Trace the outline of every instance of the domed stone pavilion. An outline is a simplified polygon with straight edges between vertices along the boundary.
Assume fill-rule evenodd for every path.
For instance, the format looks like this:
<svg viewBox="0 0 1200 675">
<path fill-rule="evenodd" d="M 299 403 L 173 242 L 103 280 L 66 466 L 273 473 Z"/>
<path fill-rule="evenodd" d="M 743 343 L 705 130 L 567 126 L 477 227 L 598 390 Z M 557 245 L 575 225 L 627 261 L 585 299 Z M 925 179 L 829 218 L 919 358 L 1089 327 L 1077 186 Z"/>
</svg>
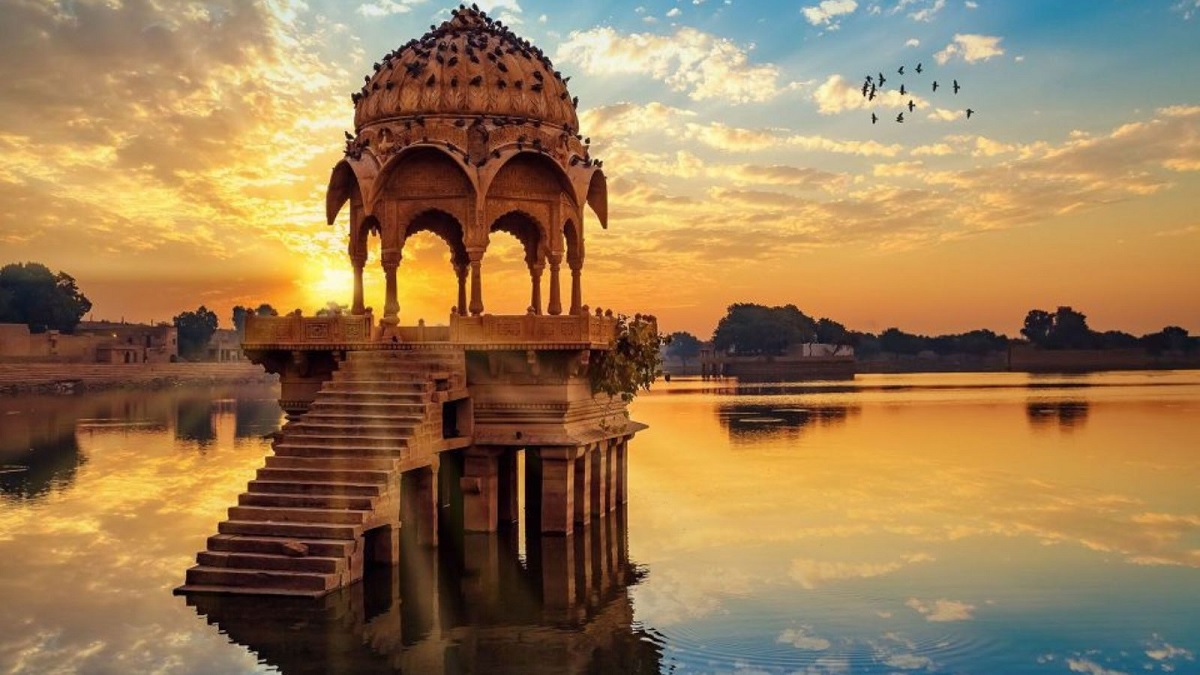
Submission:
<svg viewBox="0 0 1200 675">
<path fill-rule="evenodd" d="M 575 98 L 570 95 L 566 80 L 540 50 L 474 8 L 460 8 L 440 27 L 386 55 L 364 79 L 363 89 L 353 95 L 356 134 L 347 140 L 345 159 L 334 168 L 327 194 L 327 217 L 331 225 L 348 201 L 350 212 L 349 256 L 356 277 L 352 313 L 363 314 L 362 272 L 366 263 L 368 235 L 378 234 L 387 287 L 382 322 L 385 331 L 399 324 L 396 278 L 407 238 L 420 231 L 432 232 L 448 244 L 458 283 L 456 314 L 477 316 L 485 312 L 483 270 L 491 233 L 500 230 L 514 235 L 522 244 L 531 281 L 530 304 L 533 314 L 563 314 L 559 272 L 564 258 L 572 274 L 568 314 L 581 314 L 585 205 L 589 205 L 606 227 L 606 181 L 599 162 L 593 159 L 579 130 Z M 549 268 L 548 300 L 543 304 L 540 280 Z"/>
<path fill-rule="evenodd" d="M 491 533 L 525 519 L 530 533 L 570 537 L 618 518 L 626 500 L 628 441 L 645 426 L 630 420 L 623 399 L 594 394 L 588 372 L 595 358 L 608 358 L 623 323 L 611 311 L 591 310 L 582 302 L 582 272 L 585 255 L 585 206 L 606 226 L 606 179 L 578 128 L 575 99 L 545 54 L 475 8 L 460 7 L 447 22 L 383 57 L 354 95 L 355 135 L 347 134 L 345 156 L 332 171 L 325 204 L 330 224 L 349 203 L 349 256 L 356 280 L 350 313 L 328 316 L 247 317 L 243 347 L 249 359 L 280 376 L 280 404 L 289 419 L 272 444 L 273 451 L 188 572 L 180 593 L 322 595 L 363 578 L 365 564 L 398 562 L 401 546 L 436 545 L 448 533 Z M 448 326 L 402 325 L 397 286 L 405 243 L 417 232 L 430 232 L 446 242 L 458 283 Z M 491 234 L 509 232 L 521 242 L 530 280 L 529 311 L 507 316 L 485 313 L 484 271 Z M 386 295 L 379 324 L 364 302 L 362 276 L 371 235 L 380 237 Z M 560 276 L 564 259 L 571 273 L 569 304 L 564 313 Z M 655 332 L 652 317 L 633 320 Z M 548 268 L 548 292 L 543 303 L 542 276 Z M 524 509 L 517 489 L 524 471 Z M 576 550 L 570 544 L 543 550 Z"/>
</svg>

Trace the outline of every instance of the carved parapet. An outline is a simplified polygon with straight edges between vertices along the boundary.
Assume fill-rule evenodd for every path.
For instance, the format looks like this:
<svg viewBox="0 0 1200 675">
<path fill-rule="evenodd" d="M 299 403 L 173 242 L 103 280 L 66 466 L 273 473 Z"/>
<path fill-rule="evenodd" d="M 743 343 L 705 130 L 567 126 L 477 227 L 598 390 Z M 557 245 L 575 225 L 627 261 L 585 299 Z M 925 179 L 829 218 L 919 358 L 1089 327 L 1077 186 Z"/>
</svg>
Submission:
<svg viewBox="0 0 1200 675">
<path fill-rule="evenodd" d="M 464 344 L 480 349 L 499 349 L 510 348 L 515 345 L 535 345 L 542 348 L 576 349 L 581 348 L 608 349 L 615 337 L 617 321 L 613 318 L 583 315 L 550 316 L 528 314 L 512 316 L 485 315 L 481 316 L 451 316 L 449 331 L 450 341 L 457 344 Z"/>
<path fill-rule="evenodd" d="M 247 316 L 242 347 L 246 350 L 255 350 L 318 346 L 328 348 L 351 347 L 371 342 L 373 319 L 370 314 L 358 315 L 347 314 L 318 317 L 305 317 L 291 314 L 284 316 L 273 316 L 269 317 Z"/>
</svg>

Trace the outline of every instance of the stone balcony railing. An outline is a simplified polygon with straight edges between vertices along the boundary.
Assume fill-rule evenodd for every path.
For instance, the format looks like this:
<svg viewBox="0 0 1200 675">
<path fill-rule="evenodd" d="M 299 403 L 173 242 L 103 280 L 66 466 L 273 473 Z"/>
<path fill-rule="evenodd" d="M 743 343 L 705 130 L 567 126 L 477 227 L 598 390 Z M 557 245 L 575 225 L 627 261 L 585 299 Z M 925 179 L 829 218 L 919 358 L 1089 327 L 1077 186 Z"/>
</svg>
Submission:
<svg viewBox="0 0 1200 675">
<path fill-rule="evenodd" d="M 360 349 L 383 348 L 395 344 L 460 344 L 480 348 L 607 348 L 615 337 L 616 321 L 613 317 L 589 315 L 515 315 L 451 316 L 449 326 L 401 326 L 386 332 L 374 323 L 372 315 L 342 315 L 319 317 L 291 315 L 269 317 L 247 316 L 242 347 L 248 350 Z"/>
</svg>

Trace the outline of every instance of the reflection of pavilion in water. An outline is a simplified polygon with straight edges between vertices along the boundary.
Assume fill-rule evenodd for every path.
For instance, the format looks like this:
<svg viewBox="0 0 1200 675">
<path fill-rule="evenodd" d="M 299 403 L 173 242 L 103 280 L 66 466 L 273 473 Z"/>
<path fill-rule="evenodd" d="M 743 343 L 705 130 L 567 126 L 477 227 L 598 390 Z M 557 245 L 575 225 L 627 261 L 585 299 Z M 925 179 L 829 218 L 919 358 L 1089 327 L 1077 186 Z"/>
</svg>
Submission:
<svg viewBox="0 0 1200 675">
<path fill-rule="evenodd" d="M 857 406 L 835 405 L 814 405 L 801 402 L 794 402 L 785 404 L 741 403 L 721 404 L 716 407 L 716 414 L 721 426 L 727 430 L 732 440 L 737 441 L 771 440 L 799 437 L 807 428 L 822 427 L 844 423 L 849 417 L 858 415 L 860 410 Z"/>
<path fill-rule="evenodd" d="M 1047 427 L 1057 423 L 1058 428 L 1062 430 L 1071 430 L 1081 426 L 1086 422 L 1089 411 L 1089 404 L 1087 400 L 1029 400 L 1026 405 L 1026 414 L 1029 424 L 1035 428 Z"/>
<path fill-rule="evenodd" d="M 234 642 L 252 649 L 263 662 L 285 672 L 374 672 L 394 670 L 417 673 L 658 673 L 662 652 L 643 630 L 634 626 L 628 586 L 637 582 L 640 574 L 628 559 L 624 507 L 566 536 L 531 536 L 524 562 L 518 554 L 516 532 L 459 535 L 437 549 L 403 545 L 400 565 L 368 569 L 365 581 L 315 600 L 307 599 L 191 594 L 187 601 Z"/>
</svg>

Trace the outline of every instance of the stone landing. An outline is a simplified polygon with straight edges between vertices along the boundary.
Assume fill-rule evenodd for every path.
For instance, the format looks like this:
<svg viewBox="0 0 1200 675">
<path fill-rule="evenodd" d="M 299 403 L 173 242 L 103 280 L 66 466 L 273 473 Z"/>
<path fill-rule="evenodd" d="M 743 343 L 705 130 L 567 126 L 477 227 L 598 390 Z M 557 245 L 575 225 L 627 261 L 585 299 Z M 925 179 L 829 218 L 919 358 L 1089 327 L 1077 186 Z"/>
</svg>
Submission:
<svg viewBox="0 0 1200 675">
<path fill-rule="evenodd" d="M 457 428 L 470 417 L 453 413 L 466 398 L 464 353 L 457 350 L 351 352 L 330 379 L 323 384 L 305 415 L 283 427 L 266 462 L 208 543 L 177 593 L 200 592 L 320 596 L 362 578 L 365 561 L 397 562 L 402 510 L 427 543 L 436 543 L 436 476 L 438 453 L 468 445 L 470 430 Z M 402 505 L 402 483 L 408 488 Z M 444 418 L 447 410 L 455 419 Z"/>
</svg>

